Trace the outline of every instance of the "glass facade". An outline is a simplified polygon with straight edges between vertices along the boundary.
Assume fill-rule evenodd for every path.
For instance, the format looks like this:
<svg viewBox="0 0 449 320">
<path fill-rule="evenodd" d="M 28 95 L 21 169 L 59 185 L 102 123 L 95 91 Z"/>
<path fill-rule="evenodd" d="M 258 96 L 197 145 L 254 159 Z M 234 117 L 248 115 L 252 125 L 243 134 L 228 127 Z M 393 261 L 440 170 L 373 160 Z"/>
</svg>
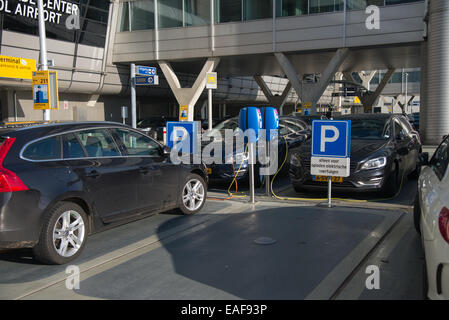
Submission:
<svg viewBox="0 0 449 320">
<path fill-rule="evenodd" d="M 302 15 L 344 11 L 344 0 L 160 0 L 158 1 L 159 24 L 159 28 L 166 28 L 196 26 L 206 25 L 210 23 L 210 2 L 214 1 L 214 6 L 215 10 L 214 19 L 215 23 L 235 22 L 262 19 L 268 19 L 273 17 L 273 1 L 275 1 L 276 13 L 276 17 L 298 16 Z M 154 0 L 139 0 L 135 1 L 122 3 L 121 31 L 128 31 L 154 28 Z M 374 5 L 380 6 L 393 5 L 414 2 L 419 2 L 424 0 L 346 0 L 347 6 L 347 10 L 364 10 L 367 6 Z"/>
<path fill-rule="evenodd" d="M 198 26 L 210 24 L 210 0 L 185 0 L 184 7 L 185 8 L 184 15 L 185 26 Z"/>
<path fill-rule="evenodd" d="M 78 43 L 100 47 L 104 47 L 109 13 L 109 0 L 76 0 L 66 1 L 54 0 L 52 1 L 44 0 L 44 8 L 45 6 L 44 18 L 46 18 L 46 33 L 48 38 Z M 26 1 L 16 0 L 8 0 L 8 10 L 3 10 L 0 14 L 0 26 L 1 30 L 13 31 L 33 35 L 38 35 L 37 6 Z M 73 15 L 79 16 L 79 21 L 73 19 Z"/>
</svg>

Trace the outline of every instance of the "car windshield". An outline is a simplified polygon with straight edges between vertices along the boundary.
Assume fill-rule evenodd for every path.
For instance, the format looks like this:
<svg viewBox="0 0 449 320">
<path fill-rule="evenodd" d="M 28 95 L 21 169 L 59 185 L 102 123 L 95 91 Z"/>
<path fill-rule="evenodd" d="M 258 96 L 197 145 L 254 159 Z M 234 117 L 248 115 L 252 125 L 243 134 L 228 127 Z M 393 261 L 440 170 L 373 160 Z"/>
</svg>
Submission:
<svg viewBox="0 0 449 320">
<path fill-rule="evenodd" d="M 351 139 L 388 139 L 390 136 L 390 130 L 389 119 L 351 119 Z"/>
<path fill-rule="evenodd" d="M 224 121 L 218 124 L 214 129 L 217 130 L 224 130 L 229 129 L 236 130 L 234 129 L 238 128 L 238 120 L 237 118 L 233 118 Z"/>
</svg>

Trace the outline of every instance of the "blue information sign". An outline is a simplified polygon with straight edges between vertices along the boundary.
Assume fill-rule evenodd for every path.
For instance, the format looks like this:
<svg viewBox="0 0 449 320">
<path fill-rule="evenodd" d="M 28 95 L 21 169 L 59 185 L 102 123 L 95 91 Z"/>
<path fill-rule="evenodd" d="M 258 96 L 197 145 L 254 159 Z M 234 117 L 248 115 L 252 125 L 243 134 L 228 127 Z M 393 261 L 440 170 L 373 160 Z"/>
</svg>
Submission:
<svg viewBox="0 0 449 320">
<path fill-rule="evenodd" d="M 158 85 L 159 83 L 159 79 L 157 75 L 155 76 L 136 76 L 135 78 L 135 82 L 136 86 L 153 85 Z"/>
<path fill-rule="evenodd" d="M 136 66 L 136 73 L 137 75 L 141 75 L 146 76 L 144 75 L 153 76 L 157 74 L 157 70 L 156 67 L 138 66 Z"/>
<path fill-rule="evenodd" d="M 312 157 L 350 158 L 351 134 L 351 120 L 344 121 L 334 120 L 316 120 L 312 122 Z"/>
</svg>

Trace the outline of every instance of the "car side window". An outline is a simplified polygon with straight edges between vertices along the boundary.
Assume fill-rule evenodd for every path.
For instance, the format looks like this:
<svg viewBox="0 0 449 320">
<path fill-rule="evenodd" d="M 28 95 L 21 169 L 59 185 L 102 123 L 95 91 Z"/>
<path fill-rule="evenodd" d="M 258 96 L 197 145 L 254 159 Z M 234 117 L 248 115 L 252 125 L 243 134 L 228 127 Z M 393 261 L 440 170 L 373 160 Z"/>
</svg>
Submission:
<svg viewBox="0 0 449 320">
<path fill-rule="evenodd" d="M 40 140 L 29 145 L 24 151 L 22 155 L 24 158 L 37 161 L 42 160 L 54 160 L 61 159 L 61 145 L 59 136 L 56 136 Z"/>
<path fill-rule="evenodd" d="M 74 159 L 87 157 L 85 151 L 83 147 L 76 136 L 72 133 L 70 133 L 62 136 L 63 149 L 63 158 L 66 159 Z"/>
<path fill-rule="evenodd" d="M 75 133 L 84 147 L 87 153 L 88 157 L 108 157 L 121 156 L 121 155 L 112 137 L 106 129 L 92 129 L 90 130 L 86 130 Z"/>
<path fill-rule="evenodd" d="M 116 134 L 125 148 L 128 155 L 135 156 L 142 156 L 159 157 L 163 155 L 163 151 L 160 145 L 155 141 L 147 136 L 131 131 L 123 129 L 114 129 L 115 134 Z"/>
<path fill-rule="evenodd" d="M 399 124 L 398 120 L 395 120 L 394 123 L 395 133 L 395 137 L 397 140 L 401 140 L 404 136 L 405 138 L 406 133 L 404 129 L 400 123 Z"/>
<path fill-rule="evenodd" d="M 385 139 L 389 139 L 391 136 L 391 127 L 390 122 L 386 122 L 388 123 L 385 125 L 383 136 Z"/>
<path fill-rule="evenodd" d="M 409 133 L 412 131 L 413 131 L 413 129 L 410 123 L 406 118 L 402 117 L 400 119 L 401 123 L 403 126 L 406 132 Z"/>
<path fill-rule="evenodd" d="M 435 152 L 435 153 L 430 162 L 430 166 L 433 170 L 439 179 L 442 180 L 445 174 L 448 167 L 449 161 L 449 139 L 446 139 L 446 140 L 442 142 Z"/>
</svg>

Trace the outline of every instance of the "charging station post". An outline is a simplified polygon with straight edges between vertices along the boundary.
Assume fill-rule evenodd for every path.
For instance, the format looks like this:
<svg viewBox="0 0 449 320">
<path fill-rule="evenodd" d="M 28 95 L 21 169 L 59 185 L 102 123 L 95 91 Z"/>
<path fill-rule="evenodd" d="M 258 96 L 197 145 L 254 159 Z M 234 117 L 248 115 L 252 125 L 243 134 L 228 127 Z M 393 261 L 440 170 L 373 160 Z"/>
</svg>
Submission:
<svg viewBox="0 0 449 320">
<path fill-rule="evenodd" d="M 271 141 L 278 138 L 279 122 L 279 114 L 276 108 L 272 107 L 266 107 L 262 109 L 263 121 L 263 129 L 265 129 L 266 145 L 266 156 L 268 160 L 268 165 L 271 166 Z M 266 191 L 266 197 L 270 196 L 270 175 L 268 171 L 265 177 Z"/>
<path fill-rule="evenodd" d="M 239 119 L 239 127 L 242 131 L 246 133 L 245 142 L 249 144 L 249 170 L 250 202 L 255 205 L 255 197 L 254 174 L 254 145 L 258 142 L 260 130 L 263 126 L 262 121 L 262 115 L 260 109 L 256 107 L 247 107 L 240 110 Z"/>
</svg>

